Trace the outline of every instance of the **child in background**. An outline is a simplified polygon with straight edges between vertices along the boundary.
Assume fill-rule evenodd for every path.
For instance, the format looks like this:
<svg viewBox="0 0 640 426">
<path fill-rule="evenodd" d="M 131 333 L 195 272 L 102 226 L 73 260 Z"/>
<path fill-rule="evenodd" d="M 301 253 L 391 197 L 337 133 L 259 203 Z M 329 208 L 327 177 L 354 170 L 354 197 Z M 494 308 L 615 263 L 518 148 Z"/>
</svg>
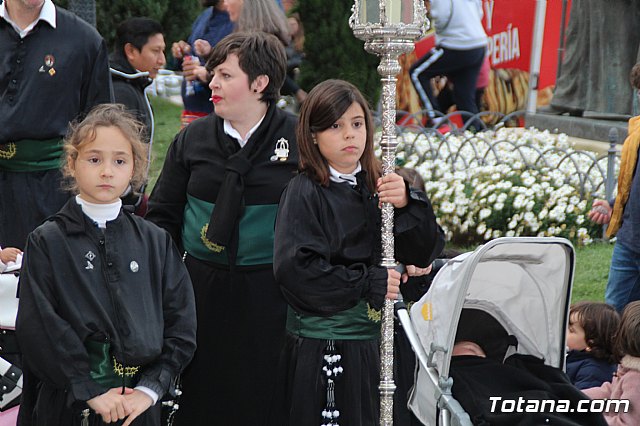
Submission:
<svg viewBox="0 0 640 426">
<path fill-rule="evenodd" d="M 317 85 L 302 105 L 296 132 L 300 156 L 300 174 L 292 179 L 283 193 L 276 221 L 274 249 L 274 272 L 289 306 L 286 338 L 280 363 L 280 382 L 274 394 L 280 399 L 276 411 L 280 416 L 270 424 L 298 426 L 316 426 L 320 424 L 371 425 L 379 423 L 379 394 L 378 387 L 380 368 L 379 342 L 380 338 L 379 310 L 386 298 L 396 299 L 399 289 L 401 273 L 380 266 L 380 202 L 390 202 L 395 208 L 395 256 L 401 262 L 423 269 L 439 254 L 444 242 L 443 232 L 437 224 L 430 202 L 423 192 L 410 189 L 395 172 L 379 178 L 379 167 L 374 155 L 373 140 L 374 128 L 369 107 L 361 94 L 352 84 L 339 80 L 328 80 Z"/>
<path fill-rule="evenodd" d="M 624 309 L 618 331 L 615 338 L 615 348 L 616 354 L 621 360 L 616 373 L 611 382 L 606 382 L 601 386 L 584 390 L 585 394 L 594 399 L 628 400 L 629 406 L 627 411 L 621 410 L 617 412 L 604 412 L 608 425 L 640 425 L 640 301 L 635 301 L 628 304 Z"/>
<path fill-rule="evenodd" d="M 600 302 L 579 302 L 571 306 L 570 311 L 569 324 L 567 336 L 567 346 L 569 350 L 566 360 L 566 371 L 572 383 L 580 389 L 584 389 L 599 386 L 611 380 L 617 368 L 617 359 L 613 352 L 613 341 L 618 328 L 620 317 L 613 306 Z"/>
<path fill-rule="evenodd" d="M 403 167 L 397 167 L 395 171 L 400 176 L 406 181 L 410 188 L 414 188 L 426 193 L 425 183 L 424 180 L 417 170 L 413 168 Z"/>
<path fill-rule="evenodd" d="M 76 195 L 60 211 L 29 235 L 20 282 L 20 297 L 16 330 L 24 361 L 25 381 L 22 401 L 20 408 L 20 423 L 43 426 L 96 425 L 124 420 L 123 425 L 160 425 L 160 404 L 155 404 L 169 389 L 170 383 L 190 360 L 195 350 L 195 307 L 190 279 L 169 234 L 153 224 L 123 210 L 120 196 L 129 184 L 137 188 L 146 172 L 147 158 L 146 146 L 141 139 L 142 126 L 119 105 L 105 104 L 97 107 L 80 123 L 72 126 L 65 142 L 66 161 L 62 169 Z"/>
</svg>

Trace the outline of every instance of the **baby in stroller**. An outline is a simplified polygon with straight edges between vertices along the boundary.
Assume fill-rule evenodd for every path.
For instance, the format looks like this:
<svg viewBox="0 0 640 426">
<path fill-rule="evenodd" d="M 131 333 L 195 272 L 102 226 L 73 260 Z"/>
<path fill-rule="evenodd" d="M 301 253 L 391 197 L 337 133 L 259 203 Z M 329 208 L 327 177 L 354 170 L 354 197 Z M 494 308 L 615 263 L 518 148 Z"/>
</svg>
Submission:
<svg viewBox="0 0 640 426">
<path fill-rule="evenodd" d="M 506 237 L 492 240 L 473 251 L 449 260 L 436 276 L 427 293 L 411 307 L 411 318 L 398 310 L 398 314 L 419 362 L 408 407 L 424 425 L 497 425 L 536 424 L 592 425 L 605 424 L 601 415 L 575 409 L 579 401 L 591 401 L 572 385 L 564 372 L 566 334 L 575 260 L 575 254 L 571 243 L 565 239 L 552 237 Z"/>
<path fill-rule="evenodd" d="M 606 425 L 600 413 L 579 413 L 574 410 L 580 400 L 586 399 L 585 395 L 580 392 L 560 369 L 544 364 L 543 360 L 530 355 L 512 354 L 517 346 L 517 339 L 508 333 L 493 316 L 479 309 L 463 309 L 461 315 L 452 352 L 450 375 L 453 380 L 452 395 L 465 409 L 474 425 L 536 425 L 543 424 L 566 425 Z M 546 404 L 550 409 L 553 400 L 556 408 L 552 411 L 542 408 L 541 401 L 550 401 Z M 560 409 L 560 401 L 566 401 L 567 410 Z"/>
</svg>

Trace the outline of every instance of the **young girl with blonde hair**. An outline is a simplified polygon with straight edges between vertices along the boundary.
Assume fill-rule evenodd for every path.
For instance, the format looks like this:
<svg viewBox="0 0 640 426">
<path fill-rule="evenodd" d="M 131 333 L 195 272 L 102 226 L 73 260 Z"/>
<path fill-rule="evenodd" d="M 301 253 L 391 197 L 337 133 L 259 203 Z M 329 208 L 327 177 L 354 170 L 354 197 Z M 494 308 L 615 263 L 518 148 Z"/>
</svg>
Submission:
<svg viewBox="0 0 640 426">
<path fill-rule="evenodd" d="M 20 284 L 20 297 L 16 328 L 18 339 L 24 358 L 25 383 L 20 411 L 20 424 L 53 425 L 99 425 L 124 420 L 123 425 L 159 425 L 161 404 L 155 404 L 168 391 L 171 382 L 191 359 L 195 349 L 195 307 L 191 282 L 177 250 L 168 233 L 149 222 L 123 210 L 120 196 L 129 185 L 138 188 L 146 170 L 146 146 L 141 140 L 142 126 L 119 105 L 107 104 L 95 107 L 82 122 L 73 126 L 65 142 L 65 160 L 63 172 L 77 196 L 69 200 L 62 209 L 30 234 L 26 246 Z"/>
</svg>

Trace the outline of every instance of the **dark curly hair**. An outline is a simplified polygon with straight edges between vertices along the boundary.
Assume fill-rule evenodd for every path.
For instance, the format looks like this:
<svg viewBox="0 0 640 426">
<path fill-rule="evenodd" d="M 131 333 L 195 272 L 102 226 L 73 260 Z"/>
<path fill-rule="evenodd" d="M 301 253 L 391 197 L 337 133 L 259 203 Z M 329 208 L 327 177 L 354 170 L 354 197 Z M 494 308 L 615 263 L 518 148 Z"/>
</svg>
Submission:
<svg viewBox="0 0 640 426">
<path fill-rule="evenodd" d="M 614 351 L 614 341 L 620 322 L 620 316 L 613 306 L 600 302 L 595 302 L 583 301 L 572 305 L 570 309 L 570 324 L 576 323 L 584 329 L 586 344 L 594 358 L 606 360 L 611 363 L 617 363 L 619 360 Z"/>
</svg>

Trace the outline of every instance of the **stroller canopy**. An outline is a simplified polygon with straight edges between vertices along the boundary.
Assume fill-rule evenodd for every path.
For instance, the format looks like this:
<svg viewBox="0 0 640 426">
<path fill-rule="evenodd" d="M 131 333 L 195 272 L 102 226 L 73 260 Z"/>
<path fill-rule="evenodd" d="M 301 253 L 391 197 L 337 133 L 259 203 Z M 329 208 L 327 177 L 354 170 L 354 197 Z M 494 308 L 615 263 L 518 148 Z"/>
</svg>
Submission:
<svg viewBox="0 0 640 426">
<path fill-rule="evenodd" d="M 499 238 L 489 242 L 470 253 L 466 253 L 451 260 L 439 271 L 426 295 L 411 308 L 411 319 L 422 347 L 427 354 L 433 353 L 433 365 L 441 377 L 448 377 L 452 349 L 463 307 L 487 312 L 501 324 L 508 334 L 515 336 L 518 344 L 514 352 L 543 358 L 546 365 L 562 368 L 564 364 L 565 336 L 574 266 L 574 248 L 568 240 L 560 238 L 518 237 L 514 238 Z"/>
</svg>

